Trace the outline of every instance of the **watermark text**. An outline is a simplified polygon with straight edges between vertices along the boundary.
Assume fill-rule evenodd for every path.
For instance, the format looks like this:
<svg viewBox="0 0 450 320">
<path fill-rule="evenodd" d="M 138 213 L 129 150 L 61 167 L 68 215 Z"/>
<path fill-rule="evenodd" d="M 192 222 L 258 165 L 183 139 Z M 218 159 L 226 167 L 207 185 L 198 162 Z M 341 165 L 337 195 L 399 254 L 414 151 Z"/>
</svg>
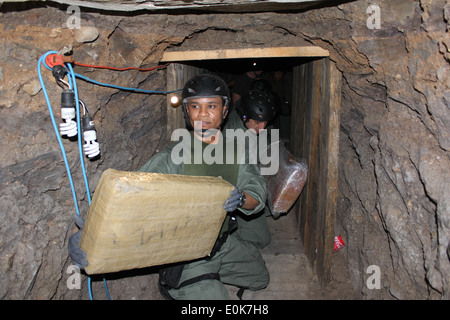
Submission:
<svg viewBox="0 0 450 320">
<path fill-rule="evenodd" d="M 274 175 L 278 172 L 279 166 L 279 133 L 278 129 L 270 129 L 270 144 L 269 141 L 269 130 L 261 130 L 258 136 L 250 130 L 234 129 L 225 129 L 225 140 L 222 132 L 215 129 L 201 130 L 201 123 L 194 123 L 194 132 L 201 132 L 204 141 L 215 136 L 214 142 L 203 148 L 201 139 L 191 139 L 191 133 L 186 129 L 175 129 L 171 136 L 171 141 L 180 141 L 172 150 L 171 155 L 171 159 L 174 164 L 192 164 L 190 163 L 199 164 L 203 163 L 208 164 L 261 164 L 261 175 Z"/>
<path fill-rule="evenodd" d="M 81 277 L 80 268 L 75 265 L 71 265 L 66 269 L 66 273 L 70 275 L 67 280 L 66 284 L 68 289 L 72 290 L 73 289 L 81 289 Z"/>
<path fill-rule="evenodd" d="M 80 7 L 74 5 L 70 5 L 67 9 L 66 13 L 71 15 L 66 19 L 66 25 L 68 29 L 80 29 L 81 27 L 81 12 Z"/>
<path fill-rule="evenodd" d="M 366 283 L 368 289 L 380 289 L 381 287 L 381 276 L 380 267 L 376 265 L 371 265 L 367 267 L 366 273 L 371 275 L 367 278 Z"/>
<path fill-rule="evenodd" d="M 367 20 L 366 24 L 368 29 L 372 30 L 377 29 L 377 30 L 381 29 L 381 11 L 379 6 L 374 4 L 372 4 L 367 8 L 366 13 L 370 15 L 367 19 Z"/>
</svg>

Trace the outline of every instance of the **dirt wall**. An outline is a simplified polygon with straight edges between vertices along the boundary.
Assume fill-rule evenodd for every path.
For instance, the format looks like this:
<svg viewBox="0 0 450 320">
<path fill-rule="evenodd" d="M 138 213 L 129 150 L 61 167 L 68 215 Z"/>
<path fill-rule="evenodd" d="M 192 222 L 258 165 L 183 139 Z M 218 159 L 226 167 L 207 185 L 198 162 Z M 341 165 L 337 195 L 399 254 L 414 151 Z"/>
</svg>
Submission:
<svg viewBox="0 0 450 320">
<path fill-rule="evenodd" d="M 69 29 L 67 23 L 69 16 L 64 6 L 32 7 L 37 4 L 13 5 L 3 3 L 0 24 L 0 116 L 1 120 L 0 189 L 0 299 L 87 299 L 86 278 L 82 278 L 82 290 L 70 290 L 67 286 L 69 260 L 66 242 L 75 229 L 71 219 L 75 210 L 66 170 L 37 75 L 38 57 L 48 51 L 72 47 L 75 61 L 98 65 L 151 67 L 157 65 L 167 47 L 203 49 L 269 46 L 294 46 L 309 43 L 326 48 L 343 76 L 340 148 L 339 194 L 336 233 L 343 236 L 346 246 L 336 254 L 345 255 L 352 284 L 363 299 L 434 299 L 449 298 L 450 266 L 447 250 L 450 238 L 449 205 L 449 126 L 449 47 L 448 27 L 450 8 L 442 1 L 378 1 L 380 29 L 374 28 L 374 9 L 368 13 L 369 1 L 349 2 L 338 6 L 300 12 L 278 13 L 176 15 L 162 14 L 111 14 L 81 9 L 81 29 Z M 102 154 L 100 159 L 85 162 L 90 188 L 94 190 L 101 173 L 108 168 L 135 170 L 165 144 L 165 95 L 146 95 L 98 86 L 78 80 L 80 96 L 94 117 Z M 74 71 L 96 80 L 149 90 L 165 90 L 165 69 L 148 72 L 129 71 L 122 72 L 76 67 Z M 158 299 L 154 270 L 145 270 L 137 275 L 123 274 L 107 280 L 113 299 Z M 64 144 L 83 216 L 88 207 L 76 142 L 65 139 Z M 42 70 L 55 114 L 58 118 L 61 88 L 56 85 L 50 71 Z M 380 289 L 369 289 L 367 267 L 377 265 L 380 271 Z M 94 297 L 105 298 L 101 278 L 93 280 Z M 86 27 L 93 27 L 94 34 L 87 34 Z"/>
</svg>

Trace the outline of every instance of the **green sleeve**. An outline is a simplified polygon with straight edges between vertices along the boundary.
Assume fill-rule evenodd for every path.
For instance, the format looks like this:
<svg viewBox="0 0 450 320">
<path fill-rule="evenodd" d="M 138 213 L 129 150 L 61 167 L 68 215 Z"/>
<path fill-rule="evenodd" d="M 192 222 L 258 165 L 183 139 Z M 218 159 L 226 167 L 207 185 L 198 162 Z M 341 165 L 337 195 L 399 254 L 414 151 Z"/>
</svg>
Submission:
<svg viewBox="0 0 450 320">
<path fill-rule="evenodd" d="M 239 173 L 237 182 L 237 186 L 240 190 L 245 192 L 251 196 L 259 202 L 259 203 L 255 209 L 251 210 L 240 208 L 239 210 L 248 215 L 259 212 L 265 207 L 265 205 L 267 194 L 267 188 L 266 181 L 263 176 L 261 176 L 259 167 L 254 164 L 250 164 L 246 163 L 239 166 Z"/>
</svg>

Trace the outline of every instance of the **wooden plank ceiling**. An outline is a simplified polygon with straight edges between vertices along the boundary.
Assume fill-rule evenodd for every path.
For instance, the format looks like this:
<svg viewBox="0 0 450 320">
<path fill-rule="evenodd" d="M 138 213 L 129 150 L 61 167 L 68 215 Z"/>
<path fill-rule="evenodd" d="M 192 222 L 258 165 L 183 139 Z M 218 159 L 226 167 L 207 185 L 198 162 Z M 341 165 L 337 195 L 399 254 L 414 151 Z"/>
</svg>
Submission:
<svg viewBox="0 0 450 320">
<path fill-rule="evenodd" d="M 166 51 L 161 62 L 191 61 L 196 60 L 208 60 L 227 59 L 260 58 L 292 57 L 324 57 L 329 56 L 329 52 L 326 50 L 316 46 L 302 46 L 300 47 L 282 47 L 260 48 L 249 48 L 231 49 L 209 50 L 175 51 Z"/>
</svg>

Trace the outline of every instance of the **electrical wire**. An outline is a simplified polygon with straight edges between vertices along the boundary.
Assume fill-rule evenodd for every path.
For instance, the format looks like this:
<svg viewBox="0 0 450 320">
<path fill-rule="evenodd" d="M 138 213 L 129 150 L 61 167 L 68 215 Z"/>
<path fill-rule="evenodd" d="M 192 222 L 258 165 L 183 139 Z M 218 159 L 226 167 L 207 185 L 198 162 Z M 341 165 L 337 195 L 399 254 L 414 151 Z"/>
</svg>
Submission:
<svg viewBox="0 0 450 320">
<path fill-rule="evenodd" d="M 183 89 L 178 89 L 170 91 L 156 90 L 148 90 L 137 88 L 126 87 L 102 82 L 94 80 L 82 75 L 72 72 L 76 77 L 88 82 L 101 86 L 108 87 L 121 90 L 128 91 L 143 93 L 148 94 L 168 94 L 180 91 Z M 80 65 L 92 67 L 105 68 L 119 71 L 131 69 L 139 70 L 144 71 L 148 71 L 167 66 L 168 64 L 147 69 L 132 67 L 123 68 L 119 68 L 103 66 L 94 66 L 77 63 L 75 64 Z M 44 66 L 51 70 L 53 65 L 59 61 L 63 61 L 62 57 L 57 53 L 53 53 L 57 55 L 56 57 L 47 55 L 44 61 Z"/>
<path fill-rule="evenodd" d="M 75 96 L 76 107 L 77 129 L 79 133 L 78 144 L 80 160 L 81 167 L 85 184 L 88 201 L 89 207 L 91 203 L 91 198 L 90 189 L 88 181 L 85 167 L 85 163 L 83 155 L 82 141 L 81 136 L 81 122 L 80 103 L 76 81 L 76 77 L 72 67 L 69 62 L 67 65 L 69 71 L 68 74 L 72 79 L 72 83 L 73 89 Z M 92 282 L 89 276 L 88 284 L 90 299 L 93 300 L 92 291 Z M 109 300 L 111 300 L 109 292 L 105 278 L 103 276 L 103 281 L 106 293 Z"/>
<path fill-rule="evenodd" d="M 39 58 L 38 63 L 38 75 L 41 85 L 44 96 L 49 110 L 50 116 L 56 135 L 57 140 L 59 144 L 65 165 L 68 176 L 69 181 L 71 188 L 75 206 L 76 214 L 80 215 L 79 209 L 77 204 L 78 202 L 71 174 L 64 146 L 60 137 L 58 127 L 55 120 L 48 95 L 46 90 L 44 81 L 42 77 L 40 65 L 44 63 L 44 59 L 50 54 L 54 52 L 50 51 L 44 55 Z"/>
<path fill-rule="evenodd" d="M 70 63 L 68 63 L 67 66 L 69 70 L 69 75 L 71 75 L 72 79 L 73 90 L 75 94 L 76 109 L 77 121 L 78 132 L 81 133 L 81 119 L 80 106 L 79 102 L 80 102 L 77 89 L 76 82 L 75 74 L 72 67 Z M 82 142 L 81 136 L 78 137 L 78 143 L 80 159 L 86 190 L 89 206 L 91 203 L 91 198 L 89 185 L 86 172 L 84 159 L 83 154 Z M 103 276 L 103 281 L 106 293 L 109 300 L 111 300 L 109 292 L 107 285 L 106 280 Z M 89 277 L 88 284 L 91 300 L 92 298 L 91 279 Z M 82 103 L 85 111 L 86 109 L 84 103 Z"/>
<path fill-rule="evenodd" d="M 79 99 L 76 81 L 77 77 L 88 82 L 98 85 L 123 90 L 151 94 L 167 94 L 181 91 L 181 89 L 169 91 L 148 90 L 119 86 L 100 82 L 81 75 L 74 72 L 70 63 L 67 63 L 68 73 L 68 83 L 61 79 L 58 81 L 71 88 L 75 95 L 76 109 L 77 118 L 78 142 L 80 160 L 89 206 L 91 203 L 91 196 L 84 162 L 81 139 L 80 136 L 81 132 L 80 113 L 80 101 L 85 112 L 89 113 L 84 103 Z M 64 146 L 60 137 L 57 125 L 53 113 L 51 105 L 42 75 L 40 66 L 44 65 L 47 69 L 52 70 L 53 64 L 62 62 L 62 57 L 55 51 L 49 51 L 38 58 L 38 75 L 50 115 L 54 130 L 59 144 L 66 168 L 73 196 L 76 213 L 80 215 L 77 198 Z M 134 67 L 120 68 L 90 65 L 74 62 L 74 64 L 80 66 L 115 70 L 120 71 L 130 70 L 149 71 L 166 67 L 169 63 L 164 65 L 151 68 L 138 68 Z M 90 276 L 88 276 L 88 288 L 90 300 L 93 300 L 92 289 L 92 281 Z M 106 280 L 103 276 L 103 281 L 106 293 L 109 300 L 111 300 Z"/>
<path fill-rule="evenodd" d="M 66 168 L 72 192 L 76 213 L 80 215 L 76 193 L 74 186 L 73 181 L 64 146 L 60 137 L 58 129 L 45 85 L 42 75 L 41 69 L 41 65 L 48 67 L 45 62 L 48 56 L 57 52 L 53 51 L 49 51 L 38 59 L 38 75 L 47 105 L 50 115 L 53 127 L 59 144 Z M 78 97 L 76 85 L 75 76 L 71 67 L 69 65 L 69 72 L 71 73 L 72 79 L 69 78 L 69 83 L 65 85 L 67 85 L 74 88 L 76 99 L 75 98 L 76 103 L 78 116 L 77 117 L 78 133 L 82 132 L 81 131 L 81 126 L 79 122 L 80 115 L 79 108 Z M 82 151 L 79 147 L 80 157 L 82 164 L 83 174 L 85 179 L 86 185 L 89 204 L 91 203 L 90 193 L 85 170 L 84 165 L 84 161 Z M 92 301 L 93 299 L 92 290 L 92 286 L 91 277 L 88 276 L 88 282 L 89 296 Z M 109 300 L 111 300 L 109 292 L 105 278 L 103 278 L 106 293 Z M 79 137 L 79 146 L 81 145 L 81 140 Z"/>
<path fill-rule="evenodd" d="M 82 75 L 75 73 L 75 76 L 81 79 L 94 84 L 107 87 L 113 88 L 121 90 L 130 91 L 149 94 L 168 94 L 176 92 L 183 90 L 181 89 L 180 89 L 169 91 L 150 90 L 146 90 L 138 88 L 133 88 L 120 86 L 112 84 L 104 83 L 94 80 L 91 79 Z"/>
<path fill-rule="evenodd" d="M 87 115 L 86 114 L 86 112 L 89 117 L 90 115 L 89 110 L 87 108 L 84 102 L 80 99 L 79 101 L 83 107 L 83 116 Z"/>
<path fill-rule="evenodd" d="M 132 67 L 116 68 L 118 67 L 102 66 L 85 64 L 77 62 L 74 61 L 73 64 L 78 66 L 96 68 L 103 69 L 107 69 L 111 70 L 120 71 L 134 70 L 143 71 L 151 71 L 156 69 L 163 68 L 169 65 L 171 63 L 167 63 L 165 64 L 160 66 L 156 66 L 151 68 L 144 68 Z"/>
<path fill-rule="evenodd" d="M 41 68 L 42 63 L 45 65 L 45 60 L 48 56 L 54 52 L 50 51 L 40 57 L 38 61 L 38 66 L 37 70 L 43 93 L 46 101 L 50 116 L 56 136 L 64 161 L 71 188 L 74 201 L 75 209 L 77 214 L 80 215 L 76 193 L 73 183 L 70 167 L 68 163 L 66 154 L 64 146 L 62 142 L 54 116 L 50 101 L 48 95 L 44 81 L 42 77 Z M 92 301 L 92 294 L 89 284 L 89 295 Z M 88 285 L 90 282 L 90 277 L 88 277 Z"/>
<path fill-rule="evenodd" d="M 89 186 L 86 172 L 84 159 L 83 154 L 81 134 L 81 119 L 79 99 L 78 93 L 75 76 L 71 65 L 67 64 L 69 70 L 69 74 L 72 78 L 73 91 L 75 95 L 76 111 L 77 124 L 77 128 L 79 136 L 77 140 L 78 140 L 79 153 L 80 157 L 80 162 L 84 180 L 85 182 L 86 191 L 89 205 L 91 204 L 91 199 L 90 190 Z"/>
</svg>

